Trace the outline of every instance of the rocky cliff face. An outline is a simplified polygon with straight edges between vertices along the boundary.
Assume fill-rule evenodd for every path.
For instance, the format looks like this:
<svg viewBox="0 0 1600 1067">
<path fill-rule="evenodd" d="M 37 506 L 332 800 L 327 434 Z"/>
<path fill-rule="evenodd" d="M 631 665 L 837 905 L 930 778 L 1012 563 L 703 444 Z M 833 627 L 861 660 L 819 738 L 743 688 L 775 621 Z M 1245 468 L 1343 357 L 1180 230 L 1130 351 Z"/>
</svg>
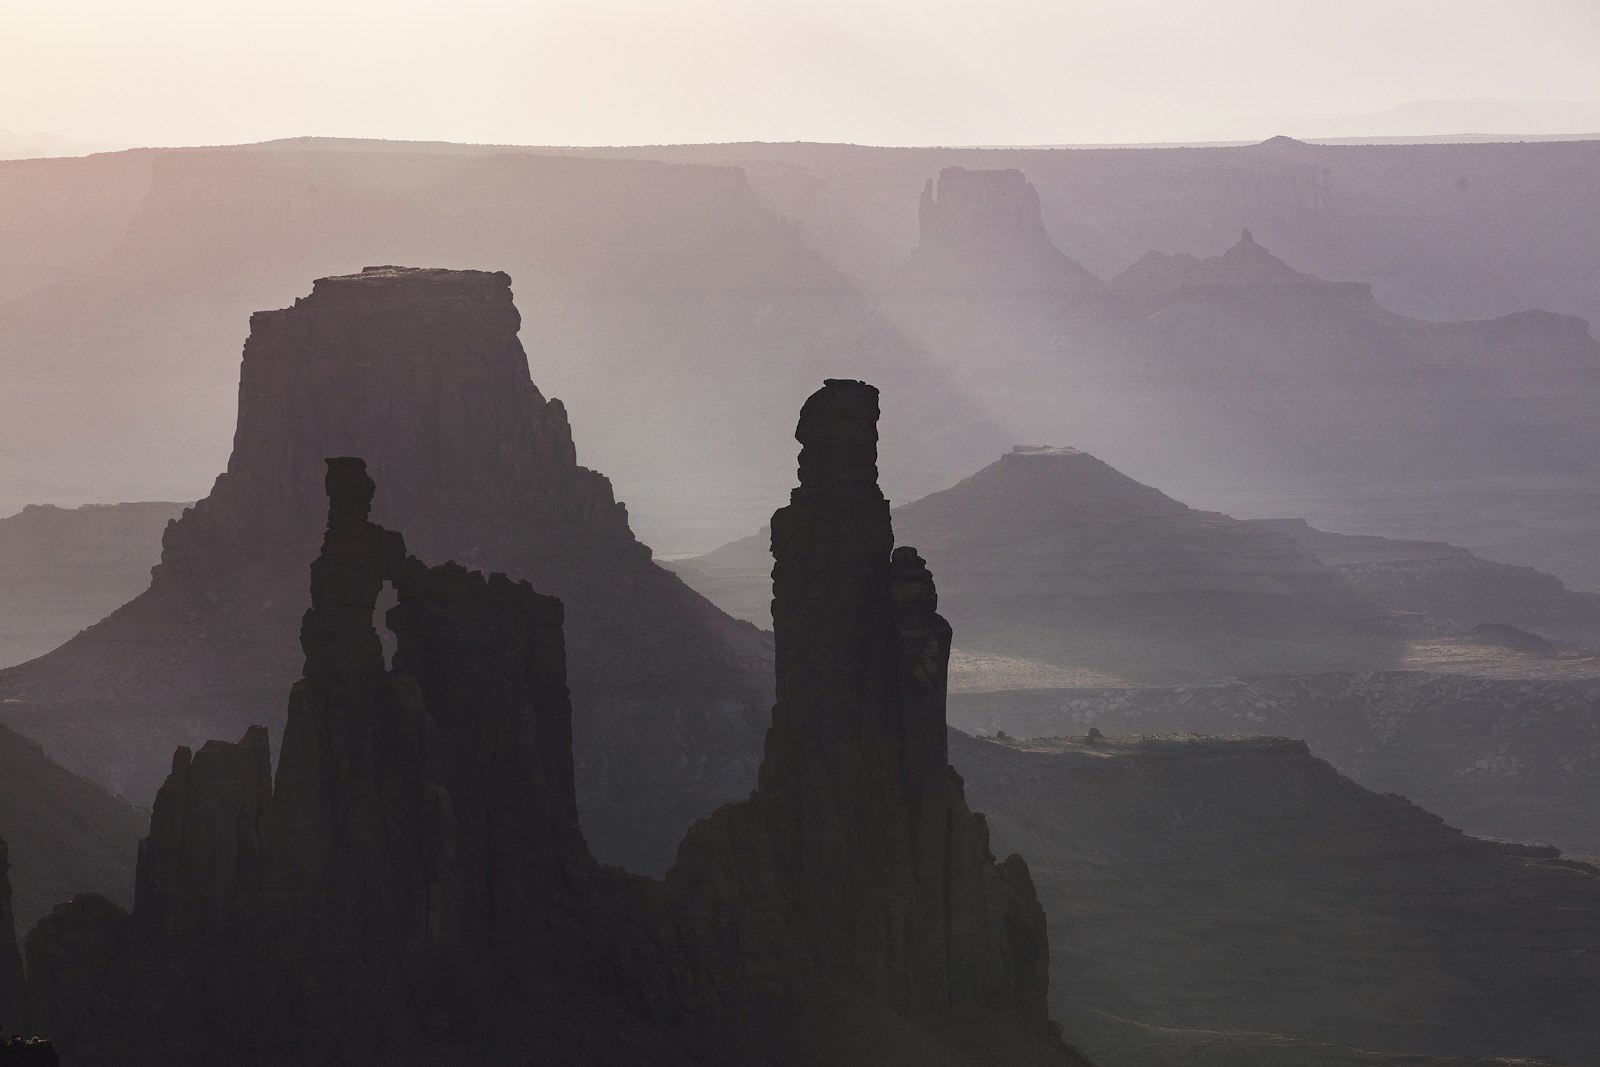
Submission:
<svg viewBox="0 0 1600 1067">
<path fill-rule="evenodd" d="M 394 1027 L 402 1041 L 418 1037 L 413 1000 L 430 985 L 464 996 L 475 971 L 512 946 L 557 969 L 581 937 L 581 925 L 562 915 L 580 870 L 594 870 L 578 826 L 559 602 L 498 574 L 487 578 L 451 563 L 431 569 L 408 554 L 402 537 L 367 520 L 375 488 L 360 459 L 327 461 L 328 522 L 301 631 L 305 675 L 292 691 L 282 757 L 274 783 L 266 730 L 253 726 L 237 745 L 211 741 L 194 754 L 179 748 L 140 847 L 133 913 L 88 894 L 56 908 L 28 937 L 31 1014 L 79 1062 L 144 1061 L 156 1048 L 180 1063 L 247 1049 L 267 1059 L 297 1046 L 369 1054 Z M 386 582 L 398 593 L 386 620 L 396 638 L 393 671 L 387 669 L 373 614 Z M 428 1026 L 451 1026 L 450 999 L 435 992 Z"/>
<path fill-rule="evenodd" d="M 1102 282 L 1058 249 L 1046 233 L 1038 192 L 1020 170 L 973 170 L 951 166 L 925 184 L 918 209 L 919 245 L 896 279 L 896 287 L 915 289 L 996 290 L 1067 292 L 1098 291 Z"/>
<path fill-rule="evenodd" d="M 856 1028 L 916 1024 L 921 1037 L 874 1038 L 893 1059 L 931 1042 L 934 1062 L 1082 1063 L 1054 1037 L 1045 1003 L 1049 966 L 1044 916 L 1020 856 L 995 864 L 982 820 L 968 811 L 944 747 L 944 672 L 950 629 L 937 614 L 931 578 L 911 549 L 895 549 L 875 471 L 876 391 L 859 383 L 829 382 L 803 413 L 801 487 L 779 519 L 777 594 L 788 622 L 779 636 L 780 693 L 756 794 L 694 826 L 664 886 L 595 864 L 580 830 L 560 602 L 504 577 L 418 562 L 399 535 L 368 520 L 376 488 L 360 459 L 327 460 L 328 520 L 300 633 L 304 657 L 274 781 L 266 730 L 252 726 L 240 741 L 178 750 L 140 847 L 133 913 L 90 893 L 55 908 L 27 938 L 30 1014 L 76 1064 L 187 1064 L 296 1055 L 301 1062 L 409 1062 L 408 1057 L 501 1050 L 521 1035 L 550 1062 L 627 1062 L 593 1050 L 616 1029 L 665 1048 L 664 1062 L 791 1062 L 857 1062 L 820 1049 Z M 738 1034 L 753 1012 L 805 1033 L 793 1047 L 750 1055 Z M 556 1014 L 608 1032 L 578 1051 L 533 1021 Z M 386 583 L 395 589 L 393 666 L 388 668 L 373 617 Z M 858 998 L 848 1015 L 820 1015 L 819 996 Z M 496 998 L 515 1005 L 516 1025 L 485 1016 Z"/>
<path fill-rule="evenodd" d="M 72 766 L 139 800 L 153 795 L 173 748 L 211 732 L 237 736 L 250 724 L 281 722 L 280 692 L 295 677 L 294 621 L 304 607 L 303 566 L 317 554 L 317 474 L 325 455 L 363 454 L 387 489 L 379 518 L 408 530 L 418 551 L 531 580 L 574 605 L 568 623 L 582 800 L 599 854 L 644 870 L 665 870 L 676 838 L 694 818 L 748 791 L 768 692 L 769 645 L 753 628 L 730 620 L 650 560 L 604 476 L 578 465 L 565 408 L 535 388 L 517 334 L 519 320 L 506 274 L 383 267 L 319 281 L 294 307 L 254 315 L 241 371 L 235 452 L 210 494 L 169 527 L 149 591 L 57 651 L 0 677 L 6 716 Z"/>
</svg>

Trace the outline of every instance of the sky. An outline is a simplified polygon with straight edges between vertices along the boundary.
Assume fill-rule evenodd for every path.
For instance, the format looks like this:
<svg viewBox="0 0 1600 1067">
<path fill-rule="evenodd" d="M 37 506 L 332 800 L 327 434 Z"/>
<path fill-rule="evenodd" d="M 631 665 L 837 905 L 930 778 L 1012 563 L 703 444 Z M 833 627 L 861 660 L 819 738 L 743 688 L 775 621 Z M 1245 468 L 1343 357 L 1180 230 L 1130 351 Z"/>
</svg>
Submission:
<svg viewBox="0 0 1600 1067">
<path fill-rule="evenodd" d="M 1600 0 L 734 0 L 12 0 L 0 0 L 0 129 L 122 144 L 220 144 L 309 135 L 573 145 L 762 140 L 813 140 L 884 144 L 1062 144 L 1204 139 L 1260 115 L 1344 115 L 1380 112 L 1407 101 L 1472 98 L 1600 104 Z"/>
</svg>

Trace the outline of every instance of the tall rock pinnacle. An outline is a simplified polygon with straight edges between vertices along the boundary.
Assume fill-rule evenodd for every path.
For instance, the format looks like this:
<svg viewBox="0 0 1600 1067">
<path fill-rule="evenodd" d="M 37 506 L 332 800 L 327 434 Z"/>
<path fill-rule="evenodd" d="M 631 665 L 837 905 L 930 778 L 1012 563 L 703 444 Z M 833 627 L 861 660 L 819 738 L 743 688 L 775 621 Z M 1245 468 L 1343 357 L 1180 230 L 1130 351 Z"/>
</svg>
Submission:
<svg viewBox="0 0 1600 1067">
<path fill-rule="evenodd" d="M 376 489 L 361 459 L 326 460 L 327 523 L 301 628 L 303 675 L 290 691 L 288 723 L 274 782 L 266 730 L 253 726 L 239 743 L 178 749 L 139 851 L 133 913 L 89 893 L 57 906 L 27 938 L 30 1021 L 59 1041 L 70 1064 L 161 1067 L 222 1062 L 389 1063 L 397 1054 L 504 1038 L 506 1022 L 484 1006 L 503 1001 L 544 1063 L 591 1063 L 595 1037 L 557 1047 L 563 1019 L 579 1018 L 578 1030 L 645 1028 L 654 1047 L 675 1048 L 683 1021 L 699 1024 L 690 1045 L 720 1042 L 750 1007 L 787 1014 L 791 1031 L 835 1027 L 824 1047 L 851 1031 L 816 1015 L 817 998 L 848 992 L 868 1019 L 892 1011 L 923 1025 L 926 1041 L 955 1030 L 1030 1063 L 1081 1064 L 1048 1027 L 1045 919 L 1020 856 L 996 864 L 945 754 L 944 675 L 951 630 L 937 614 L 931 578 L 912 549 L 891 550 L 886 505 L 874 482 L 876 391 L 856 382 L 832 382 L 806 406 L 802 484 L 780 524 L 778 595 L 793 611 L 779 637 L 787 665 L 759 790 L 694 825 L 665 884 L 593 861 L 579 826 L 560 601 L 504 577 L 419 562 L 399 534 L 369 521 Z M 387 668 L 373 616 L 386 583 L 397 595 L 384 620 L 397 641 Z M 828 537 L 827 513 L 859 503 Z M 744 1062 L 797 1062 L 790 1049 Z M 849 664 L 829 666 L 825 657 L 854 649 Z M 639 1062 L 631 1046 L 605 1062 Z"/>
<path fill-rule="evenodd" d="M 951 628 L 939 614 L 932 577 L 913 548 L 894 548 L 888 505 L 876 481 L 878 390 L 861 382 L 830 380 L 806 402 L 799 421 L 800 485 L 771 521 L 777 694 L 756 796 L 701 823 L 686 841 L 673 877 L 714 884 L 704 873 L 763 839 L 771 850 L 764 861 L 746 859 L 735 906 L 761 915 L 762 887 L 776 884 L 795 919 L 788 965 L 849 981 L 888 1007 L 928 1022 L 999 1012 L 1033 1027 L 1044 1027 L 1048 976 L 1046 922 L 1024 861 L 1017 855 L 997 864 L 989 850 L 987 826 L 965 806 L 962 781 L 947 760 L 945 695 Z"/>
</svg>

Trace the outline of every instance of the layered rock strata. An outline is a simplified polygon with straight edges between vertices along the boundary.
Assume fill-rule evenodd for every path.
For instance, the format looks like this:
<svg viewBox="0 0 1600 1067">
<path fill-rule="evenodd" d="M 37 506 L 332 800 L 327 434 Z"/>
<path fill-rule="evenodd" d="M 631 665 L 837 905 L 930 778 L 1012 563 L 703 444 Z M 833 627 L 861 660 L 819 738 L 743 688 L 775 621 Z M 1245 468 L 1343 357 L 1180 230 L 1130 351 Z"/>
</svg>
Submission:
<svg viewBox="0 0 1600 1067">
<path fill-rule="evenodd" d="M 176 754 L 140 848 L 133 913 L 89 893 L 57 907 L 27 938 L 30 1014 L 76 1064 L 399 1061 L 432 1048 L 475 1054 L 510 1039 L 488 1005 L 510 1003 L 528 1042 L 553 1062 L 592 1062 L 527 1019 L 589 1019 L 664 1047 L 663 1062 L 725 1062 L 750 1014 L 838 1039 L 818 997 L 853 998 L 851 1027 L 919 1025 L 921 1037 L 883 1038 L 895 1056 L 929 1040 L 954 1062 L 1079 1063 L 1048 1024 L 1046 923 L 1021 857 L 994 863 L 982 818 L 969 812 L 945 752 L 944 673 L 950 638 L 925 567 L 912 549 L 893 549 L 886 502 L 875 484 L 876 391 L 859 383 L 829 382 L 801 416 L 801 487 L 777 518 L 775 593 L 784 606 L 778 703 L 756 794 L 695 825 L 664 885 L 595 864 L 580 831 L 560 602 L 504 577 L 418 562 L 399 535 L 368 520 L 375 488 L 360 459 L 327 460 L 329 517 L 301 630 L 304 676 L 293 688 L 276 779 L 265 729 Z M 395 589 L 393 666 L 388 668 L 373 616 L 386 583 Z"/>
</svg>

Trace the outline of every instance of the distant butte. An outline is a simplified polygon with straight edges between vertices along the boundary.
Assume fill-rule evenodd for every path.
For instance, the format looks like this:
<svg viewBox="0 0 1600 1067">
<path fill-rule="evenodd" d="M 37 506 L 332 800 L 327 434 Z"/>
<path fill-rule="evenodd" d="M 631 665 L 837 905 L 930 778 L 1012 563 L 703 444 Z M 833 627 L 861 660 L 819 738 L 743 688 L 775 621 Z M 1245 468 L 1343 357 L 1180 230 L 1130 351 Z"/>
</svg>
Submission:
<svg viewBox="0 0 1600 1067">
<path fill-rule="evenodd" d="M 1104 283 L 1057 248 L 1046 231 L 1038 192 L 1019 169 L 977 170 L 950 166 L 925 183 L 919 206 L 919 245 L 894 279 L 894 288 L 1084 292 L 1098 291 Z"/>
</svg>

